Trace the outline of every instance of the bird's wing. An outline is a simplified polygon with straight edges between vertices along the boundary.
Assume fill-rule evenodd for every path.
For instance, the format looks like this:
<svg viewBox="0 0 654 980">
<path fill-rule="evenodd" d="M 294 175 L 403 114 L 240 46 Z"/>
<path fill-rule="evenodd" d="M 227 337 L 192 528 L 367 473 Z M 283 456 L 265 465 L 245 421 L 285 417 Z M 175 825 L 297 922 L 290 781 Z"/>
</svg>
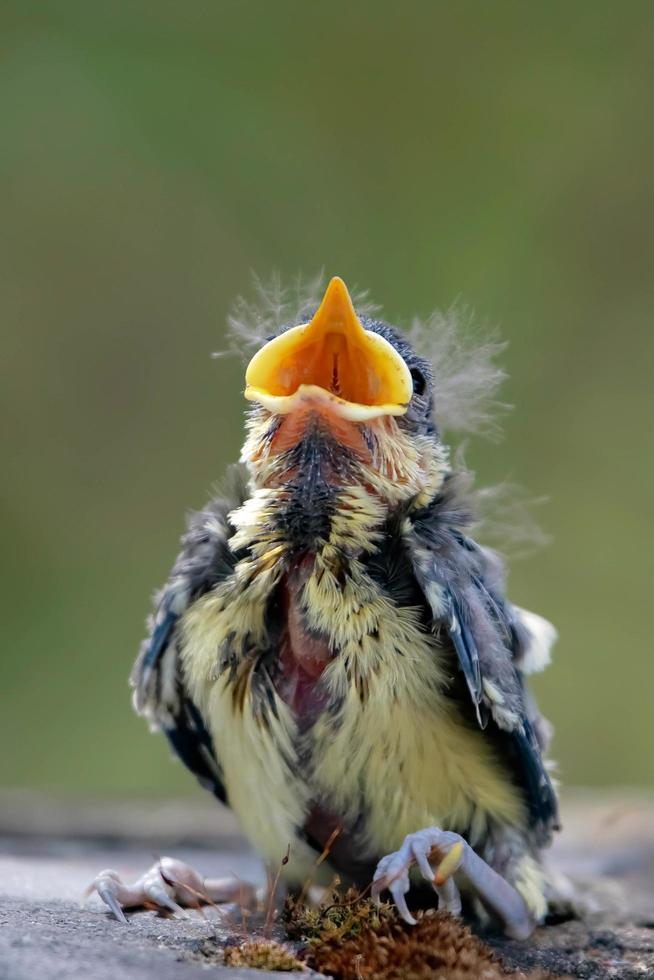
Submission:
<svg viewBox="0 0 654 980">
<path fill-rule="evenodd" d="M 229 548 L 228 542 L 234 530 L 229 523 L 229 513 L 243 502 L 245 491 L 242 472 L 234 467 L 233 492 L 229 499 L 215 499 L 202 511 L 191 516 L 187 532 L 182 539 L 182 549 L 176 560 L 167 584 L 155 598 L 155 611 L 149 622 L 149 635 L 142 646 L 131 675 L 135 709 L 147 718 L 153 730 L 163 730 L 175 752 L 203 786 L 225 803 L 226 797 L 221 768 L 212 739 L 197 708 L 185 687 L 179 658 L 178 639 L 178 625 L 181 617 L 189 606 L 230 574 L 238 558 Z"/>
<path fill-rule="evenodd" d="M 544 726 L 533 701 L 526 693 L 523 674 L 529 671 L 525 665 L 537 659 L 539 666 L 544 658 L 541 650 L 535 658 L 532 648 L 546 643 L 545 626 L 556 636 L 547 622 L 511 605 L 503 596 L 503 570 L 499 557 L 440 520 L 437 509 L 420 511 L 405 527 L 405 538 L 416 579 L 427 602 L 434 632 L 449 637 L 467 686 L 479 726 L 503 745 L 518 781 L 523 788 L 533 822 L 549 827 L 557 822 L 557 798 L 542 757 Z"/>
</svg>

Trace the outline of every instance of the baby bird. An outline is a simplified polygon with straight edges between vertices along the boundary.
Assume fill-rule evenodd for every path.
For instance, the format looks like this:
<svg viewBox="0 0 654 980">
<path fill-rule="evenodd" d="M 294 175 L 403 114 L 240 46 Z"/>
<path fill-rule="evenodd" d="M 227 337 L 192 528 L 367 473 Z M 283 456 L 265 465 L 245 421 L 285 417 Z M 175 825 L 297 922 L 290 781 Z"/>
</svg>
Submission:
<svg viewBox="0 0 654 980">
<path fill-rule="evenodd" d="M 412 882 L 423 880 L 442 909 L 493 920 L 512 938 L 526 938 L 547 912 L 548 882 L 540 857 L 557 825 L 557 799 L 544 762 L 548 728 L 525 689 L 525 674 L 543 666 L 556 633 L 546 620 L 511 605 L 504 596 L 502 561 L 467 535 L 472 518 L 464 486 L 439 433 L 439 395 L 430 365 L 395 328 L 356 311 L 343 280 L 333 277 L 310 322 L 282 327 L 258 349 L 247 368 L 245 395 L 250 404 L 239 479 L 231 497 L 214 500 L 192 519 L 170 578 L 157 600 L 155 616 L 132 675 L 136 709 L 167 736 L 174 750 L 203 786 L 234 811 L 246 835 L 265 860 L 276 865 L 291 845 L 283 873 L 289 887 L 299 889 L 309 877 L 326 883 L 334 876 L 377 894 L 388 889 L 403 919 L 414 922 L 406 897 Z M 153 893 L 127 889 L 111 872 L 103 872 L 100 891 L 113 911 L 144 894 L 149 905 L 183 902 L 184 887 L 162 873 Z M 234 885 L 214 886 L 212 899 L 234 899 Z M 328 856 L 316 873 L 316 859 L 327 847 Z"/>
</svg>

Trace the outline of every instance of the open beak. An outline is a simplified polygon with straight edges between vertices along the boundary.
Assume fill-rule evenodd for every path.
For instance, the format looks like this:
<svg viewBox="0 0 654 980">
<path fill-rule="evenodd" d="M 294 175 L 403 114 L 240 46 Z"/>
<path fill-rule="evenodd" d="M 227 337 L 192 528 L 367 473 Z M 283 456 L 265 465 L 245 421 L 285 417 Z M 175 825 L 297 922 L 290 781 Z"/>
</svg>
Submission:
<svg viewBox="0 0 654 980">
<path fill-rule="evenodd" d="M 329 403 L 329 407 L 342 417 L 354 421 L 364 421 L 385 415 L 403 415 L 412 396 L 412 379 L 406 363 L 390 343 L 374 332 L 365 330 L 356 315 L 349 293 L 342 279 L 335 277 L 330 281 L 318 310 L 310 322 L 290 329 L 270 341 L 254 355 L 247 368 L 245 398 L 258 402 L 275 414 L 286 414 L 312 402 Z"/>
</svg>

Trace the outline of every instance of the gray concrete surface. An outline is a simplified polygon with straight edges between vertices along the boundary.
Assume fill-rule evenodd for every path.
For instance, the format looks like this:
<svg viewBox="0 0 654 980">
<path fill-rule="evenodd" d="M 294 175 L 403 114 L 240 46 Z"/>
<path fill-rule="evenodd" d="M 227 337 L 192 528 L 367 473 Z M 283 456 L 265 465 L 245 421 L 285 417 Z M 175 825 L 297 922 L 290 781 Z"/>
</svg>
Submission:
<svg viewBox="0 0 654 980">
<path fill-rule="evenodd" d="M 190 863 L 208 877 L 234 873 L 248 881 L 262 882 L 263 870 L 255 855 L 238 835 L 237 825 L 211 801 L 82 806 L 16 794 L 0 794 L 0 980 L 155 980 L 193 980 L 197 977 L 279 977 L 284 975 L 222 967 L 220 946 L 239 932 L 239 924 L 208 908 L 203 916 L 191 911 L 185 920 L 164 919 L 152 912 L 133 913 L 128 927 L 114 921 L 96 895 L 82 911 L 79 902 L 86 886 L 102 868 L 114 868 L 129 881 L 135 879 L 158 856 L 169 853 Z M 564 804 L 564 830 L 551 854 L 556 870 L 573 876 L 576 893 L 586 904 L 583 922 L 562 922 L 540 931 L 531 943 L 521 945 L 493 941 L 508 961 L 522 966 L 541 965 L 578 977 L 654 980 L 654 801 L 617 794 L 612 797 L 576 794 Z"/>
<path fill-rule="evenodd" d="M 0 980 L 148 980 L 192 980 L 225 974 L 231 977 L 266 977 L 262 971 L 234 970 L 219 966 L 219 947 L 241 925 L 209 907 L 201 914 L 190 910 L 186 919 L 163 918 L 148 911 L 130 914 L 128 927 L 112 919 L 96 894 L 90 898 L 86 909 L 79 906 L 84 890 L 102 868 L 115 868 L 127 881 L 136 879 L 152 862 L 157 853 L 142 846 L 130 847 L 119 841 L 113 846 L 87 840 L 81 843 L 70 840 L 29 838 L 0 838 Z M 174 854 L 213 877 L 235 872 L 249 881 L 263 881 L 262 867 L 251 851 L 241 843 L 236 847 L 223 844 L 216 851 L 192 846 L 177 848 Z M 209 955 L 215 939 L 217 943 L 215 957 Z"/>
</svg>

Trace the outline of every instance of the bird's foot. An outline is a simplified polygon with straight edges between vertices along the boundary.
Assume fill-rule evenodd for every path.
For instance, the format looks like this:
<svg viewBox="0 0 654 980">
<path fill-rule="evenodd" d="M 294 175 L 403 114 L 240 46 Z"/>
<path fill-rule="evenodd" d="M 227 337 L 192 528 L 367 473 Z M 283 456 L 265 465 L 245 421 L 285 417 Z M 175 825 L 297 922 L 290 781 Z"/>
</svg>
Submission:
<svg viewBox="0 0 654 980">
<path fill-rule="evenodd" d="M 234 877 L 219 879 L 203 879 L 193 868 L 181 861 L 164 856 L 154 864 L 132 885 L 125 884 L 116 871 L 106 870 L 99 873 L 84 894 L 85 901 L 94 890 L 120 922 L 128 923 L 123 910 L 141 908 L 152 909 L 184 917 L 184 908 L 198 908 L 204 904 L 237 903 L 241 908 L 250 909 L 256 905 L 255 887 Z"/>
<path fill-rule="evenodd" d="M 512 938 L 525 939 L 532 933 L 535 923 L 524 900 L 512 885 L 487 864 L 459 834 L 433 827 L 407 835 L 400 849 L 382 858 L 378 865 L 373 878 L 372 894 L 377 897 L 385 890 L 389 891 L 402 918 L 411 925 L 416 922 L 409 910 L 405 897 L 410 888 L 409 871 L 416 864 L 423 877 L 434 887 L 439 899 L 439 907 L 457 916 L 461 913 L 461 888 L 475 894 L 490 913 L 498 919 L 505 933 Z M 436 861 L 435 871 L 430 861 Z"/>
</svg>

